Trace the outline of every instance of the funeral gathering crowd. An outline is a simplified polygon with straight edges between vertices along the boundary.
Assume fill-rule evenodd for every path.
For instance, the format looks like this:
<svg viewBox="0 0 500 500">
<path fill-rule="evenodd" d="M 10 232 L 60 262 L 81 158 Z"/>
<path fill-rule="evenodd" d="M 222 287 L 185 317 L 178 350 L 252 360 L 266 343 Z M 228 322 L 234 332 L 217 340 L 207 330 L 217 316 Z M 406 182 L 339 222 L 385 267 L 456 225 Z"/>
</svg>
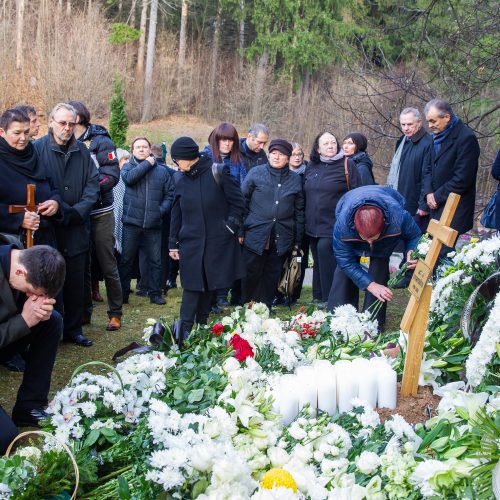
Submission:
<svg viewBox="0 0 500 500">
<path fill-rule="evenodd" d="M 355 131 L 340 141 L 331 130 L 317 134 L 306 162 L 303 146 L 272 136 L 267 126 L 257 123 L 250 126 L 247 136 L 240 139 L 234 125 L 222 122 L 211 133 L 202 152 L 191 137 L 180 137 L 171 144 L 172 166 L 166 166 L 166 145 L 151 144 L 147 137 L 135 137 L 130 152 L 116 148 L 105 128 L 92 123 L 88 108 L 81 102 L 58 103 L 49 114 L 47 135 L 38 138 L 40 122 L 34 107 L 25 104 L 4 111 L 0 119 L 0 361 L 11 369 L 24 372 L 11 419 L 0 406 L 0 454 L 17 431 L 16 426 L 35 425 L 44 418 L 54 361 L 61 338 L 87 348 L 93 344 L 84 334 L 81 326 L 90 322 L 93 301 L 100 301 L 99 280 L 104 280 L 108 305 L 108 332 L 120 329 L 124 304 L 129 302 L 131 278 L 138 277 L 135 293 L 148 296 L 152 304 L 164 305 L 168 288 L 175 288 L 178 273 L 183 291 L 177 335 L 180 342 L 187 337 L 194 324 L 205 324 L 212 309 L 259 300 L 270 307 L 279 303 L 293 304 L 300 296 L 300 287 L 290 296 L 279 295 L 277 287 L 286 257 L 302 255 L 302 283 L 310 251 L 313 258 L 313 298 L 318 305 L 332 310 L 343 303 L 358 306 L 359 290 L 365 290 L 364 310 L 378 300 L 389 302 L 394 295 L 386 285 L 389 278 L 389 258 L 396 248 L 408 260 L 430 218 L 438 218 L 451 191 L 462 196 L 451 226 L 461 234 L 473 228 L 479 149 L 478 139 L 453 111 L 447 100 L 435 99 L 426 104 L 423 113 L 414 107 L 402 110 L 399 120 L 403 134 L 396 145 L 387 180 L 381 186 L 375 182 L 366 136 Z M 27 184 L 35 184 L 34 205 L 27 198 Z M 385 306 L 377 313 L 381 331 L 385 325 Z M 29 233 L 34 233 L 34 245 L 24 249 Z M 500 180 L 498 157 L 492 175 Z M 362 266 L 361 257 L 370 257 L 368 269 Z"/>
</svg>

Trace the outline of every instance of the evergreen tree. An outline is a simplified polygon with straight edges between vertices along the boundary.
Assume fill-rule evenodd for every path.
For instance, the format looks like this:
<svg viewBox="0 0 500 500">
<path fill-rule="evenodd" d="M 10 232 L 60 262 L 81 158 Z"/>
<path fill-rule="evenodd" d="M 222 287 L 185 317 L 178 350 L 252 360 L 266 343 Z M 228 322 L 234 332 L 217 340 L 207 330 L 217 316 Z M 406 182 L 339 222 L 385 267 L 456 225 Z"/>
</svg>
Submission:
<svg viewBox="0 0 500 500">
<path fill-rule="evenodd" d="M 117 75 L 113 82 L 113 92 L 110 104 L 110 110 L 109 133 L 117 148 L 124 148 L 126 144 L 126 139 L 129 122 L 125 111 L 126 103 L 124 96 L 123 82 Z"/>
</svg>

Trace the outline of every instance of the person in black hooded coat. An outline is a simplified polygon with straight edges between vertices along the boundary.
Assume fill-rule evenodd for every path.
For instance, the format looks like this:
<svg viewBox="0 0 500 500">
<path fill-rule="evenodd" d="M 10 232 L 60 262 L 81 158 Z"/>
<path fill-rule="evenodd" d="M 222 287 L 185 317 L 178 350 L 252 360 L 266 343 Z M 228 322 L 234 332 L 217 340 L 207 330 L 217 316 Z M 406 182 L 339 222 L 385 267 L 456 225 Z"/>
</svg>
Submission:
<svg viewBox="0 0 500 500">
<path fill-rule="evenodd" d="M 241 248 L 238 241 L 238 233 L 244 210 L 244 202 L 238 183 L 231 174 L 228 166 L 212 170 L 213 162 L 207 155 L 201 154 L 195 142 L 190 137 L 181 137 L 171 145 L 171 157 L 180 170 L 174 175 L 175 183 L 174 201 L 171 216 L 169 254 L 175 260 L 179 260 L 181 281 L 183 292 L 180 314 L 181 324 L 180 329 L 181 341 L 189 334 L 195 321 L 199 324 L 205 324 L 208 318 L 213 292 L 218 289 L 230 287 L 235 280 L 244 278 L 245 270 Z"/>
</svg>

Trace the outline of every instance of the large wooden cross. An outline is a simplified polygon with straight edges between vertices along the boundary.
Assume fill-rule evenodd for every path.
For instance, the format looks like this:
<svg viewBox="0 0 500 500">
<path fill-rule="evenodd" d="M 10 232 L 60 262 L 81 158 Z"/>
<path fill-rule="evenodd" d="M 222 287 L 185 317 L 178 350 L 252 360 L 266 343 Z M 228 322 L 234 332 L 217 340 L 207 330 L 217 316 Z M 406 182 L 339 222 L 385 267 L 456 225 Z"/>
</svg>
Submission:
<svg viewBox="0 0 500 500">
<path fill-rule="evenodd" d="M 460 199 L 460 194 L 450 193 L 439 221 L 432 219 L 429 224 L 427 231 L 433 238 L 428 252 L 424 261 L 419 261 L 413 275 L 409 288 L 412 295 L 410 299 L 400 325 L 401 330 L 409 334 L 401 390 L 401 396 L 416 395 L 418 388 L 418 382 L 422 359 L 432 288 L 428 280 L 435 267 L 443 244 L 452 248 L 458 235 L 457 231 L 449 227 L 454 215 Z"/>
<path fill-rule="evenodd" d="M 9 213 L 19 213 L 27 211 L 33 212 L 37 211 L 38 207 L 35 203 L 36 184 L 27 184 L 26 187 L 27 194 L 27 198 L 26 205 L 8 205 Z M 33 246 L 33 233 L 34 231 L 30 229 L 26 229 L 26 248 L 29 248 Z"/>
</svg>

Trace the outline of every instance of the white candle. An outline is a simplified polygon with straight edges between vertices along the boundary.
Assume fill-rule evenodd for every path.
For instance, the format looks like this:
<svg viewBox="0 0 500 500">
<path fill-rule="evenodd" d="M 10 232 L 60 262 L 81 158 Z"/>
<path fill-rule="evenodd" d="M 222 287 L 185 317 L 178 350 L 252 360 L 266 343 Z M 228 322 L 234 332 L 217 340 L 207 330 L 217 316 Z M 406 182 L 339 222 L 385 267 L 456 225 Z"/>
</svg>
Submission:
<svg viewBox="0 0 500 500">
<path fill-rule="evenodd" d="M 280 414 L 282 415 L 282 425 L 289 425 L 297 417 L 299 409 L 298 408 L 299 403 L 296 389 L 297 379 L 295 375 L 283 375 L 280 380 L 278 389 L 279 395 L 278 399 L 279 401 Z"/>
<path fill-rule="evenodd" d="M 358 396 L 358 381 L 350 362 L 349 365 L 342 364 L 339 368 L 336 363 L 335 367 L 337 378 L 337 404 L 340 413 L 346 412 L 352 410 L 352 399 Z"/>
<path fill-rule="evenodd" d="M 316 415 L 317 405 L 317 394 L 318 390 L 317 385 L 317 374 L 315 370 L 312 366 L 302 366 L 297 368 L 296 372 L 297 376 L 297 384 L 296 389 L 299 401 L 299 408 L 301 410 L 308 403 L 313 411 L 313 415 Z"/>
<path fill-rule="evenodd" d="M 377 369 L 378 403 L 378 407 L 392 409 L 396 408 L 397 398 L 397 374 L 392 368 L 379 365 Z"/>
<path fill-rule="evenodd" d="M 366 364 L 362 364 L 356 368 L 356 371 L 358 383 L 358 398 L 362 400 L 372 408 L 375 408 L 377 404 L 378 384 L 377 373 L 375 365 L 365 360 Z"/>
<path fill-rule="evenodd" d="M 334 366 L 327 360 L 315 360 L 313 366 L 316 372 L 318 395 L 318 409 L 329 413 L 330 415 L 334 415 L 336 411 L 336 375 Z"/>
</svg>

